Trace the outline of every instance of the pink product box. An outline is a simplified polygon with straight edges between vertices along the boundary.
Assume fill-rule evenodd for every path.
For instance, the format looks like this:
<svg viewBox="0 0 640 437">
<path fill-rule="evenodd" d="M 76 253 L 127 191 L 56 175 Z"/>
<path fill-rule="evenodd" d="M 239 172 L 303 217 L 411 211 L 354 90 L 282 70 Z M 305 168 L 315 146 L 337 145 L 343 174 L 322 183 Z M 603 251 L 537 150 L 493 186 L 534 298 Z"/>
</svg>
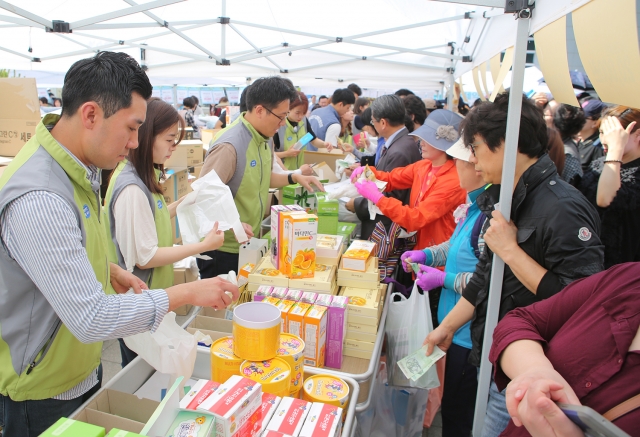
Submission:
<svg viewBox="0 0 640 437">
<path fill-rule="evenodd" d="M 327 333 L 325 360 L 325 366 L 338 369 L 342 368 L 343 350 L 343 343 L 347 326 L 347 313 L 348 297 L 344 296 L 333 296 L 332 301 L 328 308 Z"/>
<path fill-rule="evenodd" d="M 336 296 L 325 294 L 319 294 L 317 297 L 316 302 L 313 304 L 318 305 L 329 307 L 332 301 L 332 299 Z"/>
<path fill-rule="evenodd" d="M 266 429 L 268 431 L 274 431 L 294 437 L 298 437 L 307 416 L 311 403 L 303 400 L 288 397 L 284 397 L 280 403 Z"/>
<path fill-rule="evenodd" d="M 318 294 L 314 292 L 304 292 L 301 297 L 300 302 L 312 304 L 315 304 L 316 300 L 317 300 Z"/>
<path fill-rule="evenodd" d="M 273 288 L 272 286 L 262 285 L 263 286 L 259 286 L 254 295 L 254 299 L 253 300 L 258 302 L 263 301 L 265 297 L 270 296 Z"/>
<path fill-rule="evenodd" d="M 211 395 L 219 388 L 221 384 L 214 381 L 204 380 L 199 380 L 184 397 L 180 402 L 179 407 L 186 410 L 195 410 Z"/>
<path fill-rule="evenodd" d="M 263 432 L 273 416 L 282 399 L 282 398 L 272 394 L 262 392 L 261 418 L 261 422 L 260 433 Z"/>
<path fill-rule="evenodd" d="M 339 437 L 342 429 L 342 409 L 336 406 L 320 403 L 313 403 L 307 416 L 307 418 L 298 437 Z"/>
<path fill-rule="evenodd" d="M 284 287 L 274 287 L 272 288 L 270 296 L 281 300 L 286 298 L 287 294 L 288 288 Z"/>
<path fill-rule="evenodd" d="M 296 302 L 300 301 L 303 293 L 302 290 L 290 289 L 289 289 L 286 296 L 286 299 L 291 300 Z"/>
</svg>

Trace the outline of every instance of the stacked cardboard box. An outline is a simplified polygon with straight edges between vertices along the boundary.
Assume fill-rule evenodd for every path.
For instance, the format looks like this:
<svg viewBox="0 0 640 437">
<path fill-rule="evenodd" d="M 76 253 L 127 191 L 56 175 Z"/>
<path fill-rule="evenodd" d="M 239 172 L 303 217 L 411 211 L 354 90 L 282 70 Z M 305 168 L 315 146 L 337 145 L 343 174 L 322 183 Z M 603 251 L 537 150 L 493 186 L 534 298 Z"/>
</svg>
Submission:
<svg viewBox="0 0 640 437">
<path fill-rule="evenodd" d="M 343 354 L 348 356 L 366 359 L 370 359 L 372 355 L 377 335 L 379 322 L 383 307 L 386 289 L 386 285 L 377 284 L 374 288 L 364 289 L 365 288 L 347 287 L 341 288 L 340 295 L 348 298 L 349 302 L 347 306 L 347 328 L 345 336 Z"/>
</svg>

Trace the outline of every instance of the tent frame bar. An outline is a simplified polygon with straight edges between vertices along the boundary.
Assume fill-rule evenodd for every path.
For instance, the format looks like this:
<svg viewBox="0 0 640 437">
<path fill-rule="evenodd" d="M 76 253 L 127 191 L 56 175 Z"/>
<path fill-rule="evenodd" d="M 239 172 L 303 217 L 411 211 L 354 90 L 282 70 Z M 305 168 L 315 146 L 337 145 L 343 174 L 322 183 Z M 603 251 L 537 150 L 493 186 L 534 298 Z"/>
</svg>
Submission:
<svg viewBox="0 0 640 437">
<path fill-rule="evenodd" d="M 182 2 L 187 0 L 156 0 L 144 4 L 131 7 L 96 16 L 86 19 L 70 23 L 69 28 L 73 30 L 97 23 L 114 19 L 144 11 L 177 3 Z"/>
</svg>

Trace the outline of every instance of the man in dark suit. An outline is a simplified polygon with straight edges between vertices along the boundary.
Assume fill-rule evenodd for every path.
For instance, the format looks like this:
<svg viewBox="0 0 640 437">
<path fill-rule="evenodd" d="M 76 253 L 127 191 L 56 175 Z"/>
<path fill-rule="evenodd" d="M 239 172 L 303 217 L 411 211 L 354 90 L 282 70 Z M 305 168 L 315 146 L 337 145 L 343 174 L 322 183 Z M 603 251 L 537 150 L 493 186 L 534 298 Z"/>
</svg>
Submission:
<svg viewBox="0 0 640 437">
<path fill-rule="evenodd" d="M 388 172 L 398 167 L 404 167 L 421 159 L 421 154 L 418 146 L 413 137 L 409 136 L 409 132 L 405 126 L 406 113 L 402 99 L 395 95 L 385 95 L 376 99 L 371 106 L 372 114 L 372 124 L 381 137 L 385 138 L 385 143 L 376 155 L 376 169 Z M 362 223 L 361 238 L 368 239 L 373 231 L 377 222 L 382 220 L 387 230 L 391 227 L 391 220 L 384 216 L 378 214 L 373 221 L 370 218 L 367 199 L 361 197 L 350 200 L 345 207 L 352 212 L 355 212 Z M 409 203 L 410 189 L 405 190 L 396 190 L 384 193 L 385 196 L 397 198 L 405 205 Z"/>
</svg>

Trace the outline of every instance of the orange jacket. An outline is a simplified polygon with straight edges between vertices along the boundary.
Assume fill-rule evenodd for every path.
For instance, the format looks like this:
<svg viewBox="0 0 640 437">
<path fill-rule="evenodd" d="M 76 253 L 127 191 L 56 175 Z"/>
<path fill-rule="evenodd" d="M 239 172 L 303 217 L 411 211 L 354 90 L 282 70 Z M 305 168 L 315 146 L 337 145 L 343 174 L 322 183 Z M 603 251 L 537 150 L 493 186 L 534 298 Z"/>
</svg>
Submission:
<svg viewBox="0 0 640 437">
<path fill-rule="evenodd" d="M 453 213 L 455 209 L 466 201 L 467 194 L 465 190 L 460 187 L 457 171 L 453 160 L 447 160 L 426 191 L 419 199 L 422 183 L 427 177 L 432 167 L 431 160 L 422 160 L 405 167 L 396 168 L 390 172 L 384 172 L 373 169 L 378 180 L 389 182 L 385 191 L 411 188 L 409 205 L 403 206 L 401 202 L 395 198 L 383 197 L 377 204 L 382 213 L 409 232 L 417 230 L 417 242 L 416 249 L 423 249 L 447 241 L 451 236 L 455 228 Z"/>
</svg>

